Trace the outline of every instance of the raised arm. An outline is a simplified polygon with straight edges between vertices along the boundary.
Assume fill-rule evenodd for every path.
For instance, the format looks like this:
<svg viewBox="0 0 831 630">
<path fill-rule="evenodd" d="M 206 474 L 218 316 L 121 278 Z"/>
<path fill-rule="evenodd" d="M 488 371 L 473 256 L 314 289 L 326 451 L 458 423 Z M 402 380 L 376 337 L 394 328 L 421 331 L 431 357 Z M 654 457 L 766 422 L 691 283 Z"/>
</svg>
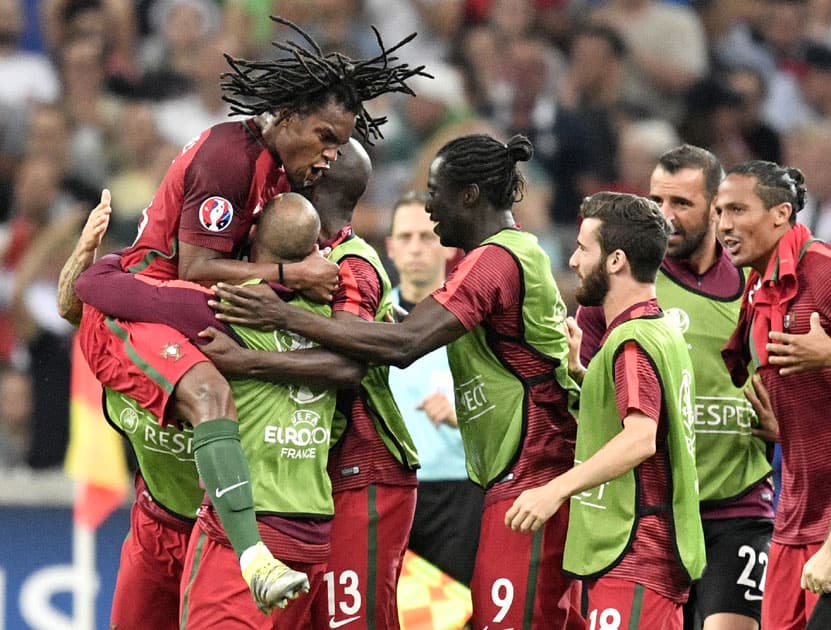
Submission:
<svg viewBox="0 0 831 630">
<path fill-rule="evenodd" d="M 74 289 L 75 282 L 82 272 L 92 265 L 95 260 L 97 249 L 100 245 L 109 223 L 111 212 L 111 196 L 109 190 L 103 189 L 99 204 L 91 211 L 77 243 L 72 253 L 65 263 L 60 273 L 58 291 L 58 311 L 60 316 L 75 326 L 79 325 L 82 311 L 82 303 Z"/>
</svg>

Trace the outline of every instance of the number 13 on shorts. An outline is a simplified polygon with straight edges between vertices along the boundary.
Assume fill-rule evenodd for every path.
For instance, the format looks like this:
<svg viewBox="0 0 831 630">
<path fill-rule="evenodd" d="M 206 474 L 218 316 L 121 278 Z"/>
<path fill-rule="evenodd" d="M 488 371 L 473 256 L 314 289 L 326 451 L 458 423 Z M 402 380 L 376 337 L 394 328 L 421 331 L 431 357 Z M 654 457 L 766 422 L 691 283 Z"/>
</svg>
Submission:
<svg viewBox="0 0 831 630">
<path fill-rule="evenodd" d="M 330 619 L 342 619 L 346 617 L 351 617 L 350 621 L 356 621 L 363 601 L 360 589 L 360 583 L 358 573 L 352 570 L 345 570 L 337 574 L 331 570 L 324 574 L 324 583 L 326 590 L 328 615 Z"/>
</svg>

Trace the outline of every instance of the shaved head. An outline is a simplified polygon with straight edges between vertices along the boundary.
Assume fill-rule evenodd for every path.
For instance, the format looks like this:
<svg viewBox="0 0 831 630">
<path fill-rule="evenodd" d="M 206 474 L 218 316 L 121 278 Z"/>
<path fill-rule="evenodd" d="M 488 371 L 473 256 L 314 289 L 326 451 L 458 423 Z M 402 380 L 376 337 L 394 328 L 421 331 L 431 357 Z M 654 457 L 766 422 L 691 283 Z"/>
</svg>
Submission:
<svg viewBox="0 0 831 630">
<path fill-rule="evenodd" d="M 252 259 L 258 262 L 300 261 L 311 252 L 317 240 L 320 227 L 320 220 L 317 212 L 311 202 L 300 194 L 288 192 L 278 195 L 270 200 L 263 210 L 258 222 L 252 244 Z"/>
</svg>

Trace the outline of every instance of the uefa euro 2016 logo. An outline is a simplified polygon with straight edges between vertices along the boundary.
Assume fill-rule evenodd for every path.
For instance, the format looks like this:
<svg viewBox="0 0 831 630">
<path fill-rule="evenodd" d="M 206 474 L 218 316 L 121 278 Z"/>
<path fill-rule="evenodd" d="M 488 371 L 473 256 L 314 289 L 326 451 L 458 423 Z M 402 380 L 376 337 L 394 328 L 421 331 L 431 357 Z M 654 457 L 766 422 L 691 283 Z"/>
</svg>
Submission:
<svg viewBox="0 0 831 630">
<path fill-rule="evenodd" d="M 199 216 L 200 224 L 206 229 L 212 232 L 221 232 L 230 225 L 234 212 L 232 204 L 225 198 L 215 196 L 207 198 L 201 205 L 199 211 Z"/>
</svg>

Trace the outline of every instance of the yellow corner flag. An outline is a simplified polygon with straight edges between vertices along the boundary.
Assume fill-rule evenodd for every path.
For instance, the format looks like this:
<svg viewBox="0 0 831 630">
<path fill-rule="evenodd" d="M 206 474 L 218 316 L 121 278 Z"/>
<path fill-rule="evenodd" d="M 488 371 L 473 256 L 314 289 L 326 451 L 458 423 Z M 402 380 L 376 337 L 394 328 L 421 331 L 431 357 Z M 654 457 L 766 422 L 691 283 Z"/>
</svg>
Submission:
<svg viewBox="0 0 831 630">
<path fill-rule="evenodd" d="M 432 564 L 408 549 L 405 554 L 397 591 L 400 626 L 402 630 L 461 630 L 470 619 L 472 612 L 471 594 L 469 588 L 449 576 Z"/>
<path fill-rule="evenodd" d="M 92 373 L 80 349 L 76 335 L 73 345 L 70 391 L 70 435 L 65 464 L 66 475 L 78 482 L 74 506 L 74 518 L 76 522 L 92 530 L 96 529 L 111 513 L 123 504 L 129 493 L 130 482 L 121 437 L 107 424 L 102 411 L 102 387 Z"/>
</svg>

